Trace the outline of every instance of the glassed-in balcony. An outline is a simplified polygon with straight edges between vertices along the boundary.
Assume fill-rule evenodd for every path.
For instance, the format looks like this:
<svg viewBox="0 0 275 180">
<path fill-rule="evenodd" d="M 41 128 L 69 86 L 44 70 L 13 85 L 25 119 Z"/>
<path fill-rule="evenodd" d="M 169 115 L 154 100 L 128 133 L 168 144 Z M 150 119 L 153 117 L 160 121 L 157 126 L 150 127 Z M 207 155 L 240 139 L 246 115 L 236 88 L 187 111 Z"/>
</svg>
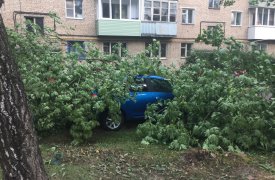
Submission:
<svg viewBox="0 0 275 180">
<path fill-rule="evenodd" d="M 176 36 L 177 32 L 176 16 L 177 12 L 177 1 L 143 0 L 98 0 L 98 15 L 96 25 L 97 31 L 97 35 L 102 36 L 139 36 L 162 37 L 171 37 Z"/>
<path fill-rule="evenodd" d="M 96 24 L 97 28 L 97 35 L 102 36 L 139 36 L 141 35 L 140 30 L 141 23 L 140 18 L 140 1 L 138 0 L 99 0 L 98 3 L 99 8 L 98 9 L 98 19 Z"/>
<path fill-rule="evenodd" d="M 248 39 L 253 40 L 261 39 L 266 40 L 275 40 L 275 9 L 270 8 L 258 7 L 253 7 L 249 9 L 250 19 L 250 26 L 248 29 Z"/>
<path fill-rule="evenodd" d="M 143 20 L 141 24 L 141 35 L 144 36 L 150 36 L 154 37 L 163 36 L 176 36 L 177 32 L 176 16 L 177 10 L 177 1 L 163 1 L 145 0 L 144 5 L 144 16 Z"/>
<path fill-rule="evenodd" d="M 143 21 L 141 24 L 141 36 L 159 37 L 171 37 L 176 36 L 177 32 L 177 24 L 175 23 L 167 23 L 157 22 L 153 22 L 147 21 L 149 22 Z"/>
</svg>

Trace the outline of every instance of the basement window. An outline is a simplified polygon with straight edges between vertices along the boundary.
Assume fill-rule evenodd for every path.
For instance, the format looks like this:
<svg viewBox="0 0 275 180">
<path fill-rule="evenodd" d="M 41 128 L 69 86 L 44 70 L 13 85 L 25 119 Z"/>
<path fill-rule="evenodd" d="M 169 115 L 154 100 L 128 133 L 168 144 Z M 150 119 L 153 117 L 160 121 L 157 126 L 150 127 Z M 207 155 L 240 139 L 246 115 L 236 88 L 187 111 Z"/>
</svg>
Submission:
<svg viewBox="0 0 275 180">
<path fill-rule="evenodd" d="M 127 45 L 126 43 L 116 42 L 104 42 L 103 45 L 103 52 L 106 54 L 113 54 L 117 55 L 121 57 L 125 57 L 127 54 Z"/>
<path fill-rule="evenodd" d="M 78 55 L 78 60 L 85 60 L 86 58 L 85 51 L 84 53 L 85 49 L 85 46 L 84 41 L 68 41 L 67 44 L 67 53 L 74 53 Z"/>
</svg>

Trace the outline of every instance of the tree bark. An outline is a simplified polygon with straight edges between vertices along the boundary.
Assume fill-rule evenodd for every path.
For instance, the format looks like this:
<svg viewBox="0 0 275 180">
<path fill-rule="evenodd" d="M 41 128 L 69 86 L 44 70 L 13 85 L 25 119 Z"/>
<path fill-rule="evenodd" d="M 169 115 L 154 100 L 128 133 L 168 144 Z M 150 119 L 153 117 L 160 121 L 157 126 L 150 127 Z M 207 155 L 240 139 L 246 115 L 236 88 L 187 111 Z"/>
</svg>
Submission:
<svg viewBox="0 0 275 180">
<path fill-rule="evenodd" d="M 18 71 L 17 66 L 11 53 L 11 50 L 8 43 L 8 39 L 1 13 L 0 16 L 0 162 L 3 173 L 3 178 L 8 180 L 12 179 L 16 180 L 18 179 L 27 180 L 25 179 L 34 180 L 41 180 L 48 179 L 43 163 L 32 121 L 32 117 L 27 104 L 27 99 L 24 90 L 23 84 Z M 0 9 L 3 2 L 3 0 L 0 0 Z"/>
</svg>

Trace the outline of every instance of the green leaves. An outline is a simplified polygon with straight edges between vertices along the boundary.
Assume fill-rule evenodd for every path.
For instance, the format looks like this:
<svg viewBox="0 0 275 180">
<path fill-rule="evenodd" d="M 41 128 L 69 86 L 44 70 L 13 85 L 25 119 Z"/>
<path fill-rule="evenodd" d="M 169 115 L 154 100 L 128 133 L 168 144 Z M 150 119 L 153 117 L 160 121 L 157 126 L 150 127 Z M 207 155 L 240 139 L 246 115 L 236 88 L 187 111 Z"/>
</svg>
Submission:
<svg viewBox="0 0 275 180">
<path fill-rule="evenodd" d="M 212 31 L 203 33 L 198 39 L 219 48 L 211 52 L 194 52 L 188 60 L 186 65 L 178 69 L 172 69 L 162 66 L 158 58 L 150 58 L 144 53 L 132 56 L 126 54 L 123 58 L 116 55 L 104 55 L 92 44 L 88 44 L 84 52 L 88 59 L 81 63 L 77 60 L 78 54 L 73 53 L 66 55 L 57 50 L 59 42 L 49 37 L 47 33 L 43 36 L 32 33 L 21 34 L 11 31 L 9 33 L 11 45 L 18 62 L 34 117 L 34 122 L 37 130 L 41 133 L 49 133 L 64 128 L 70 127 L 70 132 L 74 139 L 73 144 L 80 144 L 92 136 L 92 131 L 98 124 L 99 114 L 108 110 L 113 119 L 118 119 L 120 114 L 120 106 L 129 96 L 129 89 L 133 81 L 133 77 L 140 74 L 156 74 L 170 79 L 173 86 L 175 98 L 171 101 L 161 102 L 148 106 L 146 113 L 147 121 L 138 127 L 137 132 L 142 139 L 143 144 L 159 143 L 167 145 L 172 149 L 182 150 L 192 146 L 198 146 L 211 150 L 239 150 L 260 149 L 271 150 L 275 148 L 274 138 L 275 134 L 275 104 L 274 100 L 275 88 L 275 62 L 273 58 L 263 52 L 251 50 L 245 51 L 242 44 L 232 38 L 224 39 L 222 28 L 219 26 Z M 153 53 L 159 45 L 157 41 L 146 50 Z M 90 97 L 92 91 L 97 91 L 97 97 Z"/>
<path fill-rule="evenodd" d="M 99 114 L 107 110 L 114 120 L 119 118 L 121 112 L 120 106 L 129 96 L 129 91 L 130 85 L 133 81 L 133 77 L 140 74 L 154 74 L 161 75 L 168 74 L 168 69 L 160 65 L 160 61 L 157 58 L 151 59 L 147 57 L 142 53 L 132 57 L 127 55 L 127 51 L 123 51 L 124 58 L 114 55 L 105 55 L 96 48 L 94 44 L 86 43 L 85 52 L 79 44 L 74 46 L 76 53 L 63 54 L 58 48 L 61 43 L 55 33 L 50 30 L 44 33 L 44 37 L 39 33 L 33 33 L 25 32 L 22 27 L 22 33 L 18 33 L 10 30 L 9 35 L 12 48 L 22 75 L 28 98 L 34 117 L 35 126 L 40 134 L 45 134 L 54 132 L 64 128 L 70 127 L 70 133 L 74 139 L 73 144 L 79 144 L 91 137 L 93 129 L 98 125 Z M 84 62 L 78 62 L 79 55 L 85 55 L 88 59 Z M 92 90 L 97 92 L 97 97 L 91 97 Z M 151 49 L 158 47 L 157 42 L 151 45 Z M 55 13 L 51 16 L 56 19 Z M 56 39 L 51 37 L 56 35 Z"/>
<path fill-rule="evenodd" d="M 173 74 L 169 74 L 173 84 L 174 93 L 175 97 L 172 101 L 165 104 L 165 110 L 161 113 L 156 113 L 158 105 L 152 105 L 148 108 L 146 113 L 148 121 L 138 127 L 138 133 L 144 138 L 149 136 L 154 139 L 159 143 L 167 144 L 170 148 L 179 149 L 183 149 L 190 146 L 198 146 L 210 150 L 224 150 L 233 151 L 257 149 L 266 150 L 275 150 L 274 141 L 275 133 L 274 128 L 275 110 L 274 106 L 275 102 L 273 97 L 275 93 L 274 80 L 274 59 L 263 52 L 246 51 L 241 48 L 244 46 L 232 38 L 220 39 L 220 43 L 224 43 L 224 47 L 210 52 L 194 52 L 188 60 L 186 65 L 182 67 Z M 207 41 L 215 46 L 223 45 L 209 40 L 209 36 L 203 36 Z M 182 137 L 182 133 L 186 135 Z"/>
</svg>

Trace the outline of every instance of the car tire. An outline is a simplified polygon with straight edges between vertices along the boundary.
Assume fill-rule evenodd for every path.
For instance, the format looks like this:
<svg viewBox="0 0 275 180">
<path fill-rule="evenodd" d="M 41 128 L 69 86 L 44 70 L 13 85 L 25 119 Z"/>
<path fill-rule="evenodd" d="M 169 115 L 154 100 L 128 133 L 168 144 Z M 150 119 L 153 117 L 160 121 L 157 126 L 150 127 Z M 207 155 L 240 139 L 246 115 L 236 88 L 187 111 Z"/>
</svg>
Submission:
<svg viewBox="0 0 275 180">
<path fill-rule="evenodd" d="M 122 113 L 121 114 L 120 118 L 118 122 L 116 122 L 113 120 L 112 119 L 109 115 L 109 111 L 107 110 L 103 112 L 100 117 L 100 122 L 101 128 L 102 126 L 105 130 L 114 131 L 118 131 L 122 126 L 124 122 L 124 117 Z"/>
</svg>

